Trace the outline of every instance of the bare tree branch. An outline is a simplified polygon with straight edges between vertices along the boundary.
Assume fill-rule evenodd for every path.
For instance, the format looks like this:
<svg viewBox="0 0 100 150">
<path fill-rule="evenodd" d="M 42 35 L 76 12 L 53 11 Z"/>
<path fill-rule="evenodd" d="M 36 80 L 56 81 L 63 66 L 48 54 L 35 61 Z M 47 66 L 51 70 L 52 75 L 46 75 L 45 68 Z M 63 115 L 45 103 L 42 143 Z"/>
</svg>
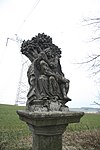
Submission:
<svg viewBox="0 0 100 150">
<path fill-rule="evenodd" d="M 84 61 L 78 64 L 85 64 L 95 61 L 99 56 L 100 58 L 100 55 L 92 54 L 94 55 L 89 56 L 88 59 L 90 60 Z"/>
<path fill-rule="evenodd" d="M 100 79 L 98 75 L 100 74 L 100 54 L 94 53 L 96 54 L 92 54 L 88 56 L 86 60 L 78 64 L 88 64 L 89 66 L 89 70 L 91 70 L 93 76 L 97 76 L 96 77 L 99 81 L 100 84 Z M 91 40 L 90 42 L 99 41 L 100 39 L 100 17 L 95 17 L 97 18 L 85 18 L 83 21 L 86 23 L 85 26 L 89 26 L 94 27 L 95 31 L 93 34 L 94 34 L 94 36 Z M 94 101 L 94 104 L 98 105 L 99 106 L 100 106 L 100 102 L 97 102 L 98 101 Z M 99 101 L 100 101 L 100 93 L 98 93 L 98 95 Z"/>
<path fill-rule="evenodd" d="M 100 106 L 100 103 L 99 103 L 95 101 L 94 102 L 95 104 Z"/>
<path fill-rule="evenodd" d="M 92 38 L 91 42 L 94 41 L 99 40 L 100 38 L 100 37 L 94 37 L 96 38 Z"/>
<path fill-rule="evenodd" d="M 100 18 L 86 18 L 82 20 L 84 21 L 82 22 L 87 22 L 86 26 L 87 25 L 96 25 L 100 24 Z"/>
</svg>

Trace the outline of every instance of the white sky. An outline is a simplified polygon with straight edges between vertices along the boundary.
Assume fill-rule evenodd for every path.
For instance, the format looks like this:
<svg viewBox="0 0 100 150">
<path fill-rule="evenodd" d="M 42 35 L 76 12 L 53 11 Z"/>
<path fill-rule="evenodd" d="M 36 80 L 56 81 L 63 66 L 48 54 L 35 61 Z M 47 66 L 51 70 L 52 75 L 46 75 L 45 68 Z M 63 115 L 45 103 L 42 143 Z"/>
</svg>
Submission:
<svg viewBox="0 0 100 150">
<path fill-rule="evenodd" d="M 15 104 L 16 96 L 21 69 L 21 61 L 20 48 L 17 42 L 13 41 L 14 40 L 9 40 L 6 47 L 6 42 L 8 37 L 14 39 L 16 38 L 15 34 L 17 34 L 19 38 L 27 40 L 40 33 L 38 32 L 47 34 L 51 36 L 53 40 L 54 44 L 61 48 L 62 52 L 61 65 L 66 78 L 70 79 L 70 88 L 68 96 L 73 100 L 67 104 L 70 107 L 82 107 L 87 106 L 91 107 L 97 93 L 97 89 L 93 80 L 93 79 L 88 76 L 88 72 L 84 71 L 87 70 L 72 63 L 83 59 L 89 52 L 95 50 L 93 48 L 98 49 L 97 45 L 87 42 L 89 39 L 91 34 L 91 30 L 89 30 L 89 27 L 84 27 L 82 22 L 83 18 L 92 17 L 98 17 L 100 12 L 100 0 L 0 0 L 0 59 L 0 103 L 8 104 Z M 26 75 L 26 70 L 23 74 Z"/>
</svg>

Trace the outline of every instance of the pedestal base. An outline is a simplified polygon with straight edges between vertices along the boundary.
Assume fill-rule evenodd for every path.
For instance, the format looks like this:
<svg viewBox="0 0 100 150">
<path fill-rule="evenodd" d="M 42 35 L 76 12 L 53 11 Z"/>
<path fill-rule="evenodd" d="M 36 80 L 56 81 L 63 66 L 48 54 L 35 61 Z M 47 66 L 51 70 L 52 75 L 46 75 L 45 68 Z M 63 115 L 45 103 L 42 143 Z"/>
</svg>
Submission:
<svg viewBox="0 0 100 150">
<path fill-rule="evenodd" d="M 21 120 L 25 121 L 28 125 L 31 131 L 32 131 L 33 137 L 33 143 L 32 150 L 62 150 L 62 135 L 66 129 L 66 126 L 70 123 L 74 123 L 79 122 L 81 117 L 82 117 L 84 113 L 80 112 L 69 112 L 71 111 L 66 112 L 62 112 L 58 111 L 54 112 L 31 112 L 18 110 L 17 112 Z"/>
<path fill-rule="evenodd" d="M 31 125 L 29 125 L 30 128 L 33 134 L 33 143 L 32 150 L 62 150 L 62 135 L 66 128 L 65 124 L 63 127 L 63 125 L 59 126 L 51 126 L 39 127 L 35 127 Z"/>
</svg>

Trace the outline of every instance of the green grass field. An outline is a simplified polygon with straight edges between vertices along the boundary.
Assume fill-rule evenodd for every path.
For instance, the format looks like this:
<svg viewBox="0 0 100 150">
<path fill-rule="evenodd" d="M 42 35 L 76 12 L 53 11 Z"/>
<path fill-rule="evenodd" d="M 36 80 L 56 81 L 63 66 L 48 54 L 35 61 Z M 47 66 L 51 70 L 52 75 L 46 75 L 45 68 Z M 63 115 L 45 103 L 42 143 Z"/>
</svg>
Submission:
<svg viewBox="0 0 100 150">
<path fill-rule="evenodd" d="M 68 128 L 71 132 L 71 130 L 73 131 L 77 130 L 75 131 L 89 130 L 96 129 L 100 129 L 100 114 L 97 114 L 93 113 L 95 114 L 91 114 L 87 113 L 89 114 L 85 114 L 81 119 L 80 123 L 69 124 Z"/>
<path fill-rule="evenodd" d="M 0 150 L 19 150 L 23 149 L 22 150 L 26 149 L 29 150 L 29 145 L 25 143 L 24 139 L 30 136 L 30 133 L 28 127 L 24 122 L 20 121 L 16 112 L 16 110 L 25 109 L 25 107 L 16 106 L 6 105 L 0 105 Z"/>
<path fill-rule="evenodd" d="M 31 138 L 31 134 L 29 130 L 27 125 L 23 122 L 21 120 L 20 121 L 16 112 L 16 110 L 20 110 L 25 109 L 25 107 L 19 106 L 4 105 L 0 105 L 0 150 L 31 150 L 31 146 L 30 144 Z M 70 124 L 67 128 L 68 132 L 78 131 L 95 130 L 100 130 L 100 114 L 85 114 L 82 118 L 80 122 L 81 123 Z"/>
</svg>

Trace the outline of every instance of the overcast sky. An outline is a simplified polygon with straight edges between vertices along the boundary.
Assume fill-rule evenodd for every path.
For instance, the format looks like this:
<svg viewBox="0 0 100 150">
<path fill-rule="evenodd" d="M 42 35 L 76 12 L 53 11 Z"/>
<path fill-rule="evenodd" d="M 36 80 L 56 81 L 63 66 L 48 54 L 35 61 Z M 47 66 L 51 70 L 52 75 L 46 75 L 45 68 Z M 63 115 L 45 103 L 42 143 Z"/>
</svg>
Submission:
<svg viewBox="0 0 100 150">
<path fill-rule="evenodd" d="M 94 100 L 95 100 L 97 93 L 97 88 L 93 79 L 89 77 L 89 72 L 87 72 L 85 67 L 80 67 L 72 63 L 80 61 L 86 57 L 88 53 L 94 51 L 94 47 L 98 52 L 98 46 L 93 43 L 88 42 L 91 35 L 91 31 L 93 30 L 88 27 L 83 26 L 84 22 L 83 21 L 84 18 L 92 17 L 90 18 L 98 17 L 100 13 L 100 0 L 0 0 L 0 103 L 9 104 L 15 104 L 16 97 L 18 89 L 18 85 L 20 78 L 21 69 L 23 61 L 20 52 L 20 44 L 16 40 L 17 36 L 19 39 L 26 40 L 30 39 L 39 33 L 44 33 L 51 36 L 54 44 L 61 48 L 62 52 L 61 65 L 66 78 L 70 79 L 70 88 L 68 96 L 73 100 L 67 104 L 70 107 L 82 107 L 86 106 L 91 107 Z M 24 68 L 23 76 L 26 76 L 26 65 Z M 7 42 L 7 37 L 9 39 Z"/>
</svg>

